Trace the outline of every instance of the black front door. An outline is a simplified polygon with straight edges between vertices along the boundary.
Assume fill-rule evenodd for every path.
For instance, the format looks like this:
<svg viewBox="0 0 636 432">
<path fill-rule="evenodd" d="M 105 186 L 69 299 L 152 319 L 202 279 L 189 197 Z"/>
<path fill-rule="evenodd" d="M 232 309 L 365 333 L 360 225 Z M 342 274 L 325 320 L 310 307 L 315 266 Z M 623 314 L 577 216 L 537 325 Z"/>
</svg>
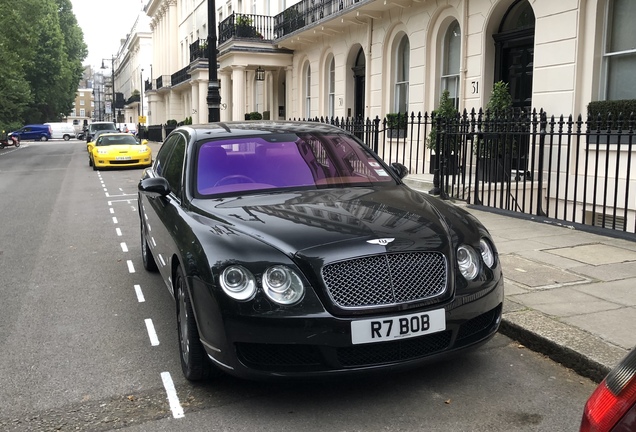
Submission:
<svg viewBox="0 0 636 432">
<path fill-rule="evenodd" d="M 499 58 L 497 72 L 495 79 L 497 81 L 503 81 L 508 83 L 512 98 L 513 108 L 518 108 L 529 112 L 532 105 L 532 86 L 533 70 L 534 38 L 532 33 L 531 37 L 518 35 L 513 39 L 504 39 L 497 42 Z M 499 34 L 494 39 L 499 39 Z"/>
</svg>

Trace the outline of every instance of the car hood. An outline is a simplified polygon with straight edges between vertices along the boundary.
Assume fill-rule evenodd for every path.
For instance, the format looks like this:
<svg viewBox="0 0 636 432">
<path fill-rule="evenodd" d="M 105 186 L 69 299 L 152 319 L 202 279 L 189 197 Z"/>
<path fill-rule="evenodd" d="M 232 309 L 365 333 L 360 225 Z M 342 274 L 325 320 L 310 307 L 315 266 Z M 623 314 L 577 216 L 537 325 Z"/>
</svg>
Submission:
<svg viewBox="0 0 636 432">
<path fill-rule="evenodd" d="M 106 150 L 110 153 L 114 154 L 119 153 L 123 154 L 136 152 L 145 146 L 134 144 L 116 144 L 118 145 L 98 146 L 93 146 L 94 149 L 102 150 Z"/>
<path fill-rule="evenodd" d="M 299 255 L 319 256 L 321 249 L 328 249 L 332 259 L 337 259 L 333 252 L 340 251 L 336 255 L 351 256 L 353 246 L 358 254 L 420 250 L 448 251 L 453 236 L 437 205 L 432 204 L 432 199 L 412 190 L 405 186 L 396 186 L 375 189 L 365 188 L 353 188 L 299 191 L 285 193 L 253 195 L 209 200 L 195 200 L 201 222 L 214 226 L 220 224 L 269 244 L 290 256 Z M 442 210 L 447 205 L 440 203 Z"/>
</svg>

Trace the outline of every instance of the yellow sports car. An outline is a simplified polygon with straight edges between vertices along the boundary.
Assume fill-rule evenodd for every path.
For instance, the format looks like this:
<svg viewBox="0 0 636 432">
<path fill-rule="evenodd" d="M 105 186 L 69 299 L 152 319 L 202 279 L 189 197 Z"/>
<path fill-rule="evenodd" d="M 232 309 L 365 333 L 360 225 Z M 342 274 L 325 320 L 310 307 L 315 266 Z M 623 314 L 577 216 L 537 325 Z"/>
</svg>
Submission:
<svg viewBox="0 0 636 432">
<path fill-rule="evenodd" d="M 87 148 L 89 152 L 89 164 L 95 171 L 102 168 L 127 167 L 146 167 L 152 165 L 152 156 L 150 147 L 147 144 L 147 139 L 140 142 L 131 134 L 127 133 L 107 133 L 99 135 L 95 142 L 88 143 Z"/>
</svg>

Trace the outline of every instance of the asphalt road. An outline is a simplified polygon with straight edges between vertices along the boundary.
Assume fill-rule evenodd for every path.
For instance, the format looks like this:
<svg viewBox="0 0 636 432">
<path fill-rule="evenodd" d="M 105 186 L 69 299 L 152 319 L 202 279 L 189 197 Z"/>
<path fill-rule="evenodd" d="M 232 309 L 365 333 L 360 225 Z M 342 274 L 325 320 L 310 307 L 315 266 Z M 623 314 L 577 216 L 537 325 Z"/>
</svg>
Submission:
<svg viewBox="0 0 636 432">
<path fill-rule="evenodd" d="M 596 384 L 500 335 L 475 352 L 411 372 L 350 379 L 264 383 L 243 381 L 229 377 L 194 385 L 183 379 L 180 369 L 173 301 L 160 276 L 143 271 L 140 255 L 136 188 L 141 169 L 95 172 L 89 166 L 83 141 L 51 141 L 47 142 L 23 142 L 21 148 L 0 149 L 0 431 L 103 431 L 119 429 L 130 431 L 516 431 L 578 431 L 583 405 Z"/>
</svg>

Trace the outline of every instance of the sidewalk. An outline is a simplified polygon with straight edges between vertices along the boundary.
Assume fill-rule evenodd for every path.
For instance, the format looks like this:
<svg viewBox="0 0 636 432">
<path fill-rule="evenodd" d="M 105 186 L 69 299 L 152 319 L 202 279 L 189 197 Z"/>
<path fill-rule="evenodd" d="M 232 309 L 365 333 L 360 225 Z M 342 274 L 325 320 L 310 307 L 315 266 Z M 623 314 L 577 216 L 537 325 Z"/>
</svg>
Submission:
<svg viewBox="0 0 636 432">
<path fill-rule="evenodd" d="M 545 354 L 581 374 L 598 381 L 631 349 L 636 346 L 636 242 L 589 233 L 564 226 L 509 216 L 474 208 L 461 201 L 454 201 L 456 205 L 462 206 L 480 220 L 492 234 L 502 263 L 505 281 L 505 299 L 503 320 L 500 331 L 531 349 Z M 427 192 L 432 188 L 432 177 L 428 175 L 415 176 L 409 175 L 404 181 L 412 188 Z"/>
</svg>

